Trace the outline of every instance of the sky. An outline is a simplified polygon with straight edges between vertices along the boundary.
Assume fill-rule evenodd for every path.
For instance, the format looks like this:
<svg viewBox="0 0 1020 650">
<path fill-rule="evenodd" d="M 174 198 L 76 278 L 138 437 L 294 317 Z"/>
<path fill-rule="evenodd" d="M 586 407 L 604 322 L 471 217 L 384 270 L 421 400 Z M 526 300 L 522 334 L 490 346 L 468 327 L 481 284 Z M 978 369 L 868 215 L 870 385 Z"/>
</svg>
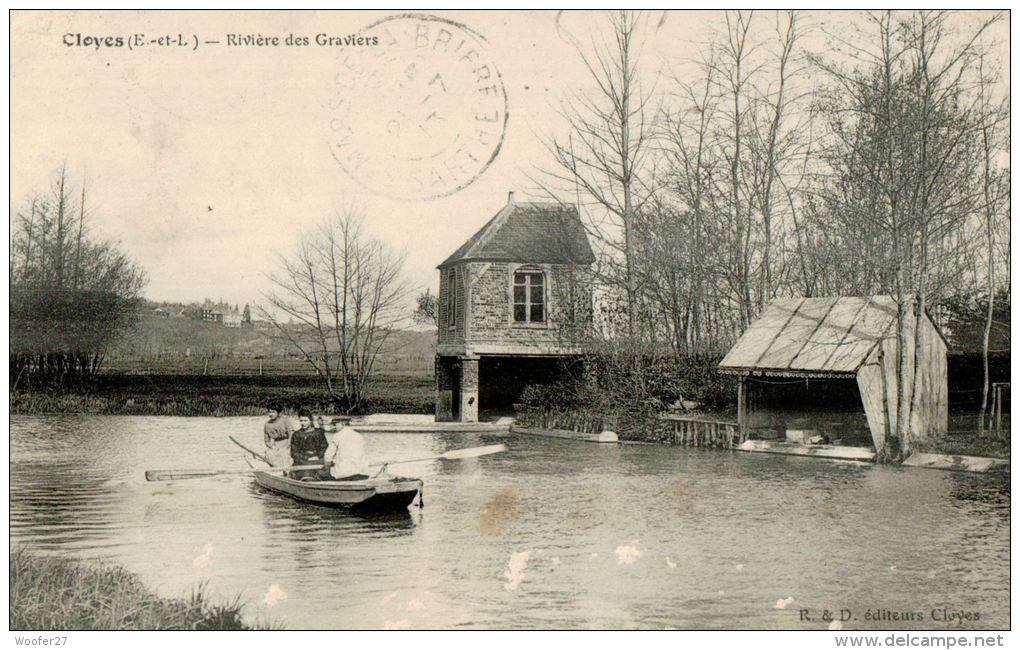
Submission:
<svg viewBox="0 0 1020 650">
<path fill-rule="evenodd" d="M 445 73 L 450 95 L 437 112 L 450 118 L 438 130 L 396 131 L 395 114 L 411 125 L 429 114 L 406 99 L 433 96 L 422 78 L 399 93 L 379 91 L 402 64 L 400 47 L 353 48 L 314 44 L 315 35 L 378 34 L 365 29 L 393 12 L 14 12 L 11 21 L 11 203 L 15 207 L 48 187 L 54 172 L 65 162 L 74 180 L 88 179 L 88 204 L 95 232 L 114 239 L 145 268 L 149 281 L 144 293 L 148 299 L 185 302 L 222 298 L 232 303 L 260 303 L 270 286 L 266 277 L 294 247 L 299 233 L 338 210 L 355 208 L 364 215 L 366 231 L 406 254 L 405 277 L 418 291 L 439 286 L 436 266 L 496 213 L 514 190 L 518 200 L 546 198 L 533 182 L 550 163 L 543 140 L 565 136 L 569 129 L 559 110 L 563 100 L 592 86 L 573 44 L 588 39 L 601 17 L 589 13 L 436 11 L 430 14 L 464 25 L 481 59 L 499 71 L 508 111 L 500 148 L 487 166 L 467 160 L 462 183 L 443 188 L 443 197 L 422 197 L 412 178 L 413 166 L 389 165 L 379 152 L 402 147 L 429 152 L 472 139 L 468 93 L 482 91 L 451 55 L 424 61 Z M 677 72 L 723 17 L 717 12 L 653 12 L 641 54 L 651 80 L 664 60 Z M 331 145 L 349 134 L 371 159 L 354 172 L 352 161 L 334 155 Z M 115 43 L 143 33 L 145 41 L 181 34 L 190 46 L 151 44 L 130 48 Z M 227 46 L 230 34 L 278 37 L 280 46 Z M 286 46 L 287 35 L 309 37 L 309 46 Z M 1008 21 L 998 31 L 1008 60 Z M 478 156 L 495 148 L 491 142 L 474 145 Z M 113 38 L 95 47 L 85 37 Z M 497 104 L 475 105 L 474 114 L 490 110 Z"/>
</svg>

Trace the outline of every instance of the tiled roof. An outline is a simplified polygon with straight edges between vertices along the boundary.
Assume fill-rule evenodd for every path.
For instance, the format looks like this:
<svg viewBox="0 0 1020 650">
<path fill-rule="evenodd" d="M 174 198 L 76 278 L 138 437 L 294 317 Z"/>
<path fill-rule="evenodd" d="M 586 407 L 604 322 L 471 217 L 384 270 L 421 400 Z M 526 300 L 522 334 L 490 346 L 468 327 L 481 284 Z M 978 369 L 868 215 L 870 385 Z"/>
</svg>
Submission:
<svg viewBox="0 0 1020 650">
<path fill-rule="evenodd" d="M 511 200 L 493 218 L 437 267 L 443 268 L 458 262 L 469 261 L 509 261 L 529 263 L 588 264 L 594 262 L 595 258 L 581 222 L 575 205 L 556 203 L 515 202 Z"/>
<path fill-rule="evenodd" d="M 890 296 L 877 296 L 869 298 L 856 297 L 796 298 L 774 300 L 745 332 L 720 363 L 720 370 L 748 370 L 799 371 L 807 373 L 856 373 L 878 343 L 893 331 L 897 313 L 896 302 Z"/>
</svg>

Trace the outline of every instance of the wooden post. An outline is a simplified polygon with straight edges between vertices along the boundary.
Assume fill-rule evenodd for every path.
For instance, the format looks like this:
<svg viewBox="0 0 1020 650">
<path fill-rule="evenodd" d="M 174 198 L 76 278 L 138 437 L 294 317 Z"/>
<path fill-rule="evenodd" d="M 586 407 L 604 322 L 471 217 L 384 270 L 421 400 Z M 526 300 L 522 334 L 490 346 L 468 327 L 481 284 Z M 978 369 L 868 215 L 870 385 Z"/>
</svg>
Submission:
<svg viewBox="0 0 1020 650">
<path fill-rule="evenodd" d="M 260 377 L 263 376 L 263 362 L 262 358 L 259 358 L 259 368 L 258 372 Z"/>
<path fill-rule="evenodd" d="M 995 410 L 996 410 L 999 391 L 998 385 L 993 384 L 992 389 L 992 403 L 988 418 L 988 431 L 990 435 L 993 428 L 993 424 L 995 419 Z M 981 432 L 984 433 L 985 423 L 983 420 L 981 424 L 982 429 Z M 999 434 L 997 430 L 995 434 Z"/>
<path fill-rule="evenodd" d="M 738 387 L 737 423 L 739 430 L 739 436 L 742 442 L 746 434 L 746 413 L 745 409 L 746 391 L 745 386 L 746 376 L 742 374 Z"/>
<path fill-rule="evenodd" d="M 996 384 L 995 397 L 995 427 L 997 436 L 1001 437 L 1001 423 L 1002 401 L 1002 392 L 1003 384 Z"/>
</svg>

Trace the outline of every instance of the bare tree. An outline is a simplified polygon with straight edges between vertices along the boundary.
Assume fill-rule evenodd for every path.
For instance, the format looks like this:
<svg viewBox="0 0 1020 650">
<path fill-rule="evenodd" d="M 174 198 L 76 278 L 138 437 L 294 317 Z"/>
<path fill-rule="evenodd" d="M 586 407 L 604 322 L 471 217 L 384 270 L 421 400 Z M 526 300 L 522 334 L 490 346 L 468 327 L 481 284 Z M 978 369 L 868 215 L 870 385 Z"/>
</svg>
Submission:
<svg viewBox="0 0 1020 650">
<path fill-rule="evenodd" d="M 989 362 L 989 345 L 994 313 L 996 287 L 995 252 L 996 217 L 1003 211 L 1008 215 L 1008 181 L 996 168 L 996 158 L 1009 151 L 1008 140 L 1001 133 L 1002 124 L 1008 124 L 1010 112 L 1008 99 L 996 105 L 990 97 L 991 89 L 999 80 L 999 71 L 989 71 L 985 66 L 985 61 L 982 56 L 979 65 L 979 108 L 982 173 L 983 207 L 987 248 L 986 286 L 988 305 L 986 321 L 982 337 L 983 380 L 982 387 L 982 399 L 978 419 L 979 433 L 984 434 L 986 425 L 985 416 L 987 408 L 990 379 Z"/>
<path fill-rule="evenodd" d="M 364 401 L 366 384 L 381 349 L 392 332 L 403 320 L 408 288 L 402 276 L 404 256 L 393 251 L 383 242 L 368 237 L 362 230 L 362 217 L 350 210 L 340 212 L 300 235 L 294 256 L 280 258 L 280 270 L 268 277 L 276 288 L 266 295 L 269 307 L 262 309 L 280 337 L 292 346 L 322 380 L 330 398 L 347 412 L 357 409 Z"/>
<path fill-rule="evenodd" d="M 622 288 L 625 294 L 627 333 L 629 338 L 635 338 L 638 318 L 639 279 L 634 244 L 634 220 L 649 194 L 640 177 L 648 154 L 650 135 L 648 96 L 642 86 L 638 69 L 640 54 L 640 33 L 644 20 L 640 13 L 625 11 L 608 13 L 610 35 L 601 41 L 594 38 L 590 48 L 575 41 L 576 49 L 596 89 L 592 94 L 580 93 L 565 103 L 563 112 L 572 127 L 567 140 L 555 140 L 548 145 L 556 167 L 547 173 L 560 185 L 577 189 L 591 199 L 604 219 L 597 217 L 590 230 L 608 252 L 603 261 L 606 271 L 600 274 L 603 281 Z"/>
<path fill-rule="evenodd" d="M 962 36 L 949 26 L 949 13 L 921 11 L 900 16 L 891 12 L 869 14 L 869 22 L 877 34 L 877 47 L 869 49 L 867 37 L 852 45 L 861 66 L 849 71 L 821 63 L 837 85 L 827 112 L 834 141 L 828 156 L 833 186 L 825 211 L 844 223 L 843 233 L 854 241 L 863 236 L 864 263 L 872 268 L 871 293 L 888 291 L 896 298 L 897 384 L 895 432 L 887 431 L 887 443 L 879 452 L 884 461 L 897 461 L 910 453 L 910 422 L 919 405 L 919 364 L 915 363 L 921 322 L 932 294 L 947 284 L 946 270 L 952 274 L 959 251 L 952 244 L 952 235 L 981 204 L 974 171 L 978 160 L 977 100 L 971 88 L 977 57 L 976 41 L 997 15 Z"/>
<path fill-rule="evenodd" d="M 654 206 L 667 206 L 674 214 L 658 221 L 665 234 L 672 230 L 671 245 L 687 266 L 667 282 L 683 281 L 691 291 L 682 299 L 690 305 L 666 322 L 684 322 L 695 347 L 715 347 L 743 329 L 765 304 L 788 286 L 793 277 L 785 250 L 785 239 L 793 239 L 789 215 L 794 215 L 796 195 L 805 176 L 810 113 L 800 110 L 808 93 L 797 86 L 805 63 L 797 47 L 803 28 L 794 12 L 763 14 L 727 12 L 724 29 L 714 34 L 701 56 L 688 64 L 691 69 L 672 76 L 672 91 L 659 121 L 656 169 L 660 174 L 654 187 L 669 198 L 655 197 Z M 657 257 L 649 273 L 654 277 L 675 261 L 666 249 L 667 258 Z M 672 301 L 670 292 L 656 286 L 656 293 Z M 714 333 L 704 324 L 711 318 Z"/>
<path fill-rule="evenodd" d="M 729 258 L 727 267 L 729 271 L 727 278 L 740 306 L 741 329 L 745 329 L 754 315 L 751 294 L 751 261 L 752 251 L 751 200 L 742 175 L 742 160 L 745 137 L 743 130 L 747 117 L 747 102 L 742 102 L 747 92 L 748 77 L 754 72 L 747 69 L 747 61 L 754 47 L 748 36 L 754 12 L 739 12 L 727 12 L 725 39 L 721 48 L 722 57 L 718 62 L 724 74 L 718 76 L 722 91 L 732 104 L 728 133 L 730 141 L 725 150 L 729 171 L 728 206 L 731 228 L 726 241 Z"/>
<path fill-rule="evenodd" d="M 649 233 L 644 239 L 660 244 L 645 253 L 657 262 L 652 270 L 650 288 L 661 308 L 674 354 L 678 356 L 712 344 L 712 336 L 707 330 L 708 312 L 716 302 L 706 300 L 713 280 L 721 270 L 714 262 L 715 258 L 702 256 L 697 252 L 719 246 L 720 239 L 713 228 L 712 215 L 718 210 L 712 172 L 718 176 L 717 157 L 712 140 L 717 100 L 714 92 L 716 67 L 712 48 L 700 67 L 702 73 L 693 82 L 675 75 L 672 79 L 674 93 L 671 101 L 660 117 L 660 155 L 664 162 L 662 173 L 665 177 L 657 183 L 662 189 L 655 208 L 648 213 L 656 220 L 645 225 Z"/>
<path fill-rule="evenodd" d="M 99 372 L 110 344 L 133 323 L 137 315 L 138 297 L 146 281 L 145 272 L 120 249 L 116 242 L 95 238 L 89 231 L 89 215 L 85 209 L 86 190 L 82 181 L 80 201 L 76 202 L 66 164 L 55 175 L 49 192 L 33 196 L 24 209 L 13 209 L 10 245 L 10 365 L 14 386 L 22 379 L 42 384 L 59 384 L 89 380 Z"/>
</svg>

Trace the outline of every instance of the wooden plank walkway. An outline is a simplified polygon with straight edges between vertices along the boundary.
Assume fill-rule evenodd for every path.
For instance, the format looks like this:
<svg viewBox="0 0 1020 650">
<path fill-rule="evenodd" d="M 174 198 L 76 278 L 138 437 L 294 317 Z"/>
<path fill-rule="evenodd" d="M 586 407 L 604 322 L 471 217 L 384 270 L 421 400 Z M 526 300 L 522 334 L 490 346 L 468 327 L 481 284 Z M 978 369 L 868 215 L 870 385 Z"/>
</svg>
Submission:
<svg viewBox="0 0 1020 650">
<path fill-rule="evenodd" d="M 905 466 L 980 473 L 984 473 L 994 469 L 1009 469 L 1009 461 L 1003 459 L 983 457 L 921 453 L 914 453 L 901 463 Z"/>
<path fill-rule="evenodd" d="M 435 422 L 428 424 L 400 423 L 384 423 L 360 424 L 352 421 L 351 427 L 362 433 L 426 433 L 445 432 L 468 433 L 508 433 L 510 429 L 510 424 L 486 423 Z"/>
<path fill-rule="evenodd" d="M 363 433 L 425 433 L 444 432 L 467 433 L 508 433 L 513 418 L 505 417 L 489 422 L 468 423 L 456 422 L 435 422 L 432 415 L 371 414 L 373 415 L 353 419 L 351 423 L 352 428 Z"/>
<path fill-rule="evenodd" d="M 843 460 L 851 460 L 863 462 L 875 462 L 875 453 L 871 448 L 827 445 L 805 445 L 784 442 L 757 440 L 747 440 L 734 448 L 742 451 L 814 457 Z"/>
<path fill-rule="evenodd" d="M 615 443 L 619 442 L 617 436 L 611 432 L 593 433 L 586 433 L 560 429 L 546 429 L 521 427 L 514 425 L 509 428 L 511 433 L 568 439 L 588 442 L 603 443 Z"/>
</svg>

